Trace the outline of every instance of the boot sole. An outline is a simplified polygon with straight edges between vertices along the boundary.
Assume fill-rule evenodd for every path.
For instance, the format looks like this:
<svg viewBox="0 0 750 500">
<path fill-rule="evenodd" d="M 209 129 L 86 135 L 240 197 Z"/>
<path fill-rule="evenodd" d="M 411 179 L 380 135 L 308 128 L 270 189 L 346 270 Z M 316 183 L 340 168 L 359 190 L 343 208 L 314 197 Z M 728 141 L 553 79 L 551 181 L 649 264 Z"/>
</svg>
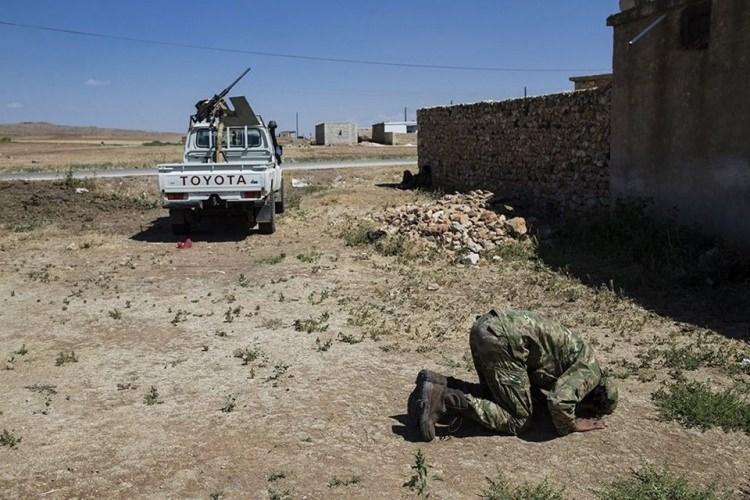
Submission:
<svg viewBox="0 0 750 500">
<path fill-rule="evenodd" d="M 430 395 L 432 391 L 432 382 L 427 381 L 420 385 L 419 398 L 417 401 L 418 407 L 418 421 L 420 432 L 424 440 L 427 442 L 434 440 L 435 436 L 435 423 L 432 418 L 432 409 L 430 406 Z"/>
<path fill-rule="evenodd" d="M 447 377 L 435 372 L 425 369 L 421 369 L 417 376 L 416 383 L 419 386 L 420 383 L 429 382 L 439 385 L 447 385 Z"/>
</svg>

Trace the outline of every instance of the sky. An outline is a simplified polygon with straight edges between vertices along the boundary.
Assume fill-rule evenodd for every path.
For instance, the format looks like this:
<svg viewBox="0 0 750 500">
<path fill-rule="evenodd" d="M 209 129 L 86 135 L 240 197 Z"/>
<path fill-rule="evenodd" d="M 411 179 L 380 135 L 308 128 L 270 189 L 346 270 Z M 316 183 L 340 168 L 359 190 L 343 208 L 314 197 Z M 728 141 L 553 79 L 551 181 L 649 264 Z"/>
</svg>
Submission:
<svg viewBox="0 0 750 500">
<path fill-rule="evenodd" d="M 410 120 L 420 107 L 521 97 L 526 86 L 529 96 L 571 90 L 570 76 L 610 71 L 612 63 L 612 34 L 605 17 L 617 12 L 617 0 L 382 0 L 375 2 L 324 0 L 227 0 L 220 2 L 188 0 L 36 0 L 32 2 L 1 0 L 0 21 L 29 24 L 169 42 L 298 55 L 436 65 L 518 68 L 525 71 L 466 71 L 348 64 L 221 52 L 79 36 L 0 25 L 0 122 L 41 121 L 64 124 L 184 132 L 196 101 L 220 91 L 247 67 L 253 68 L 230 95 L 246 95 L 256 111 L 267 121 L 276 120 L 281 130 L 295 129 L 295 113 L 299 113 L 300 133 L 310 135 L 316 123 L 327 121 L 352 121 L 362 126 L 386 120 L 403 120 L 405 106 Z M 557 68 L 563 71 L 526 71 Z"/>
</svg>

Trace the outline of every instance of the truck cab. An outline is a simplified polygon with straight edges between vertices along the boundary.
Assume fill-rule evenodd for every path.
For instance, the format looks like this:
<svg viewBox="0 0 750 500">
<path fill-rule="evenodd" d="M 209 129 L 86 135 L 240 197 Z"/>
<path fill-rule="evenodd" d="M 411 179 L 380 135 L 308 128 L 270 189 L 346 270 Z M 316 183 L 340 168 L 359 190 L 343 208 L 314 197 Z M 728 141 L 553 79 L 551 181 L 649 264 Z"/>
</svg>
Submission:
<svg viewBox="0 0 750 500">
<path fill-rule="evenodd" d="M 267 126 L 261 117 L 254 113 L 244 97 L 232 97 L 233 110 L 228 109 L 219 127 L 208 121 L 191 121 L 185 142 L 183 163 L 158 165 L 159 186 L 163 206 L 169 209 L 173 233 L 188 234 L 191 225 L 204 216 L 240 217 L 249 229 L 257 225 L 262 234 L 272 234 L 275 230 L 275 214 L 284 212 L 284 195 L 281 162 L 282 151 L 276 140 L 275 134 L 276 124 L 272 122 Z"/>
</svg>

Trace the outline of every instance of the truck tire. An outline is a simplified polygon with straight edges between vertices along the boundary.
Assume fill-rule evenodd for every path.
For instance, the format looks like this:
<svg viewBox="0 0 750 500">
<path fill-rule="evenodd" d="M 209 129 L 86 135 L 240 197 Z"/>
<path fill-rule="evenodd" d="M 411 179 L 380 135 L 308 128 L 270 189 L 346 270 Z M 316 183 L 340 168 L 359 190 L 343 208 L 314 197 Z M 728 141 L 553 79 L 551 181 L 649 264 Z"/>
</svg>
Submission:
<svg viewBox="0 0 750 500">
<path fill-rule="evenodd" d="M 270 210 L 270 221 L 266 222 L 258 222 L 258 226 L 260 234 L 269 235 L 275 233 L 275 210 Z"/>
<path fill-rule="evenodd" d="M 275 201 L 275 212 L 278 214 L 283 214 L 285 209 L 284 201 L 284 184 L 283 179 L 281 183 L 281 188 L 279 193 L 278 195 L 280 199 Z"/>
<path fill-rule="evenodd" d="M 172 232 L 174 235 L 181 236 L 187 235 L 189 232 L 189 225 L 187 224 L 172 224 L 171 226 Z"/>
<path fill-rule="evenodd" d="M 187 216 L 187 211 L 183 209 L 169 209 L 169 217 L 171 225 L 172 233 L 175 235 L 184 235 L 188 234 L 190 229 Z"/>
</svg>

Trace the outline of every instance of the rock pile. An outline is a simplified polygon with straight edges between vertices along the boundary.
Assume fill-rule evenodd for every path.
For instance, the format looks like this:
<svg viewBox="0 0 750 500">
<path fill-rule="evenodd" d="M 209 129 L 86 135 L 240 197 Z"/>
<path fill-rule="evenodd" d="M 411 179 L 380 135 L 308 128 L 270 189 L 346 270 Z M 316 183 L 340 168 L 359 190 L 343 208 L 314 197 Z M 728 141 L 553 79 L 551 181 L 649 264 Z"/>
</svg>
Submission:
<svg viewBox="0 0 750 500">
<path fill-rule="evenodd" d="M 389 209 L 377 218 L 380 222 L 386 225 L 385 230 L 390 234 L 399 234 L 411 238 L 420 238 L 432 246 L 441 248 L 452 254 L 461 253 L 460 261 L 470 265 L 478 263 L 480 254 L 493 251 L 500 242 L 513 238 L 517 239 L 525 236 L 528 231 L 525 219 L 521 217 L 508 218 L 489 209 L 489 202 L 494 194 L 488 191 L 477 190 L 461 194 L 448 194 L 437 200 Z"/>
</svg>

